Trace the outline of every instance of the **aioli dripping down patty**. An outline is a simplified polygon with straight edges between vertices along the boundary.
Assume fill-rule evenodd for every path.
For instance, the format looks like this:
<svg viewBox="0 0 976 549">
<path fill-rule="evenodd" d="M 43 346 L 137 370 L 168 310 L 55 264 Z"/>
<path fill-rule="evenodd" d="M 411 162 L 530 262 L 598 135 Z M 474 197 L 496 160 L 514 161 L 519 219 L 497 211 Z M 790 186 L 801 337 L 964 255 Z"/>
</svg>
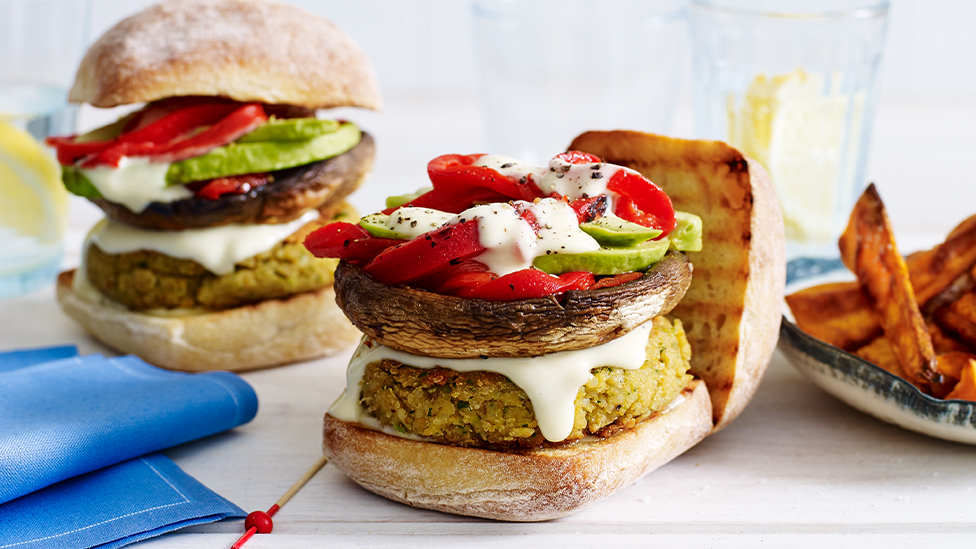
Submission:
<svg viewBox="0 0 976 549">
<path fill-rule="evenodd" d="M 390 360 L 367 365 L 362 383 L 362 403 L 382 423 L 399 431 L 458 446 L 505 448 L 530 448 L 546 444 L 538 426 L 531 401 L 523 390 L 501 374 L 486 372 L 462 373 L 443 368 L 421 369 Z M 579 389 L 576 399 L 573 432 L 562 442 L 570 442 L 588 435 L 607 436 L 620 429 L 630 428 L 667 406 L 692 379 L 688 373 L 691 350 L 680 321 L 656 317 L 647 342 L 647 361 L 637 370 L 604 367 L 592 369 L 593 378 Z"/>
<path fill-rule="evenodd" d="M 306 250 L 302 243 L 307 234 L 331 222 L 355 217 L 356 213 L 346 205 L 338 212 L 334 211 L 308 223 L 270 250 L 246 259 L 235 265 L 234 272 L 216 276 L 194 260 L 175 258 L 158 252 L 145 250 L 116 254 L 105 253 L 95 243 L 89 247 L 86 260 L 88 281 L 107 296 L 133 310 L 168 309 L 191 309 L 224 310 L 269 299 L 280 298 L 332 285 L 336 260 L 317 259 Z"/>
</svg>

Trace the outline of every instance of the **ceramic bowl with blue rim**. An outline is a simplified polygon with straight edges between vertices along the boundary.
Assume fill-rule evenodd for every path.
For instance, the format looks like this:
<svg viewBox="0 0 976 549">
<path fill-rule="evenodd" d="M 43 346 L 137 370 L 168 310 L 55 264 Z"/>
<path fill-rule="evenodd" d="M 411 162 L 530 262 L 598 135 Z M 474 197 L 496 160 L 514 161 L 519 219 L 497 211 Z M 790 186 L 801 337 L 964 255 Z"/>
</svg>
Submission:
<svg viewBox="0 0 976 549">
<path fill-rule="evenodd" d="M 794 366 L 820 388 L 862 412 L 903 428 L 937 438 L 976 445 L 976 402 L 960 400 L 940 400 L 924 394 L 910 383 L 854 355 L 815 338 L 802 331 L 794 324 L 792 315 L 784 302 L 784 317 L 780 331 L 779 348 Z M 853 276 L 839 260 L 800 258 L 788 262 L 786 295 L 807 287 L 825 283 L 854 280 Z"/>
</svg>

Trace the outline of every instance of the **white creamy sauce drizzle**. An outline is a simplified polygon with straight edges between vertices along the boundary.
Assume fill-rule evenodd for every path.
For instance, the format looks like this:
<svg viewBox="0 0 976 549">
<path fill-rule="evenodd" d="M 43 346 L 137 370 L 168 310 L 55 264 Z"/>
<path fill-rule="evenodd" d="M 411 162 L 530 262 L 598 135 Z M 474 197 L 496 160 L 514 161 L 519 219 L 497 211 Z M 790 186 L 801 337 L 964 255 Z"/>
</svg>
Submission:
<svg viewBox="0 0 976 549">
<path fill-rule="evenodd" d="M 90 235 L 91 242 L 107 253 L 116 254 L 142 250 L 151 250 L 177 258 L 194 260 L 217 276 L 233 272 L 235 264 L 251 257 L 268 251 L 308 222 L 318 218 L 320 213 L 316 210 L 311 210 L 296 220 L 281 224 L 232 224 L 223 226 L 175 231 L 159 231 L 136 228 L 106 218 L 93 229 Z"/>
<path fill-rule="evenodd" d="M 492 168 L 504 176 L 518 180 L 531 174 L 533 180 L 537 185 L 546 176 L 546 168 L 540 167 L 509 157 L 501 155 L 484 155 L 472 162 L 474 166 L 482 166 Z"/>
<path fill-rule="evenodd" d="M 118 167 L 102 166 L 79 170 L 93 185 L 106 200 L 124 205 L 135 213 L 140 213 L 152 202 L 172 202 L 194 196 L 184 185 L 167 186 L 166 176 L 170 163 L 151 163 L 147 157 L 122 157 Z"/>
<path fill-rule="evenodd" d="M 614 194 L 607 191 L 607 184 L 614 174 L 622 170 L 637 174 L 637 172 L 620 166 L 604 163 L 572 164 L 558 158 L 553 158 L 546 168 L 538 167 L 502 155 L 486 155 L 477 159 L 472 165 L 489 167 L 508 177 L 518 180 L 531 174 L 533 181 L 546 196 L 555 192 L 572 200 L 606 194 L 612 199 Z"/>
<path fill-rule="evenodd" d="M 653 322 L 646 322 L 626 335 L 604 344 L 587 349 L 559 352 L 531 358 L 446 359 L 421 356 L 398 351 L 374 342 L 368 347 L 362 342 L 351 360 L 347 373 L 347 387 L 328 412 L 335 418 L 372 427 L 371 415 L 360 403 L 360 385 L 367 365 L 387 359 L 418 368 L 429 369 L 438 366 L 461 372 L 488 371 L 504 375 L 523 390 L 529 397 L 541 432 L 546 439 L 553 442 L 562 441 L 571 434 L 575 418 L 575 400 L 579 389 L 592 378 L 591 370 L 600 367 L 616 367 L 630 370 L 640 368 L 647 359 L 646 348 Z"/>
<path fill-rule="evenodd" d="M 479 241 L 487 250 L 474 258 L 487 265 L 490 271 L 500 276 L 531 267 L 535 258 L 550 253 L 561 253 L 576 254 L 600 249 L 598 242 L 579 228 L 577 216 L 571 207 L 563 201 L 547 198 L 534 203 L 519 201 L 512 203 L 497 203 L 478 206 L 468 209 L 458 215 L 458 220 L 478 218 Z M 517 207 L 532 212 L 540 228 L 537 235 L 529 222 L 519 217 Z"/>
<path fill-rule="evenodd" d="M 438 228 L 455 218 L 454 214 L 426 208 L 404 207 L 397 210 L 389 216 L 386 222 L 386 227 L 409 238 L 414 238 Z"/>
</svg>

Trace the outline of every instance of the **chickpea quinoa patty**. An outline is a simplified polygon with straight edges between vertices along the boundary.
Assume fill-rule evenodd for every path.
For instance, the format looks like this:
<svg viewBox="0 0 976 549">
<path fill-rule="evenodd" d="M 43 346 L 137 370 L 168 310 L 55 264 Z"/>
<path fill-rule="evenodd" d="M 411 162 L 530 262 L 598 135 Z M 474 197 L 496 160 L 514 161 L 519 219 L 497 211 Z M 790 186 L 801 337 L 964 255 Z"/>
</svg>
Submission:
<svg viewBox="0 0 976 549">
<path fill-rule="evenodd" d="M 367 364 L 362 383 L 362 403 L 382 423 L 402 432 L 421 436 L 452 445 L 517 449 L 542 446 L 547 443 L 538 427 L 531 402 L 525 392 L 503 375 L 489 372 L 462 373 L 443 368 L 421 369 L 390 360 Z M 691 350 L 680 321 L 657 317 L 653 322 L 646 349 L 648 358 L 641 368 L 633 370 L 605 367 L 592 369 L 593 378 L 579 389 L 575 402 L 575 419 L 572 433 L 564 442 L 570 442 L 588 435 L 607 436 L 621 429 L 631 428 L 666 407 L 692 379 L 688 373 Z"/>
<path fill-rule="evenodd" d="M 171 309 L 175 308 L 221 310 L 318 289 L 332 284 L 337 260 L 315 258 L 303 245 L 305 235 L 333 221 L 357 217 L 356 213 L 347 205 L 337 212 L 332 212 L 306 224 L 269 251 L 251 257 L 235 265 L 235 271 L 224 275 L 215 275 L 193 260 L 175 258 L 158 252 L 145 250 L 118 254 L 108 254 L 93 244 L 89 246 L 86 261 L 86 275 L 91 284 L 107 296 L 133 310 Z"/>
</svg>

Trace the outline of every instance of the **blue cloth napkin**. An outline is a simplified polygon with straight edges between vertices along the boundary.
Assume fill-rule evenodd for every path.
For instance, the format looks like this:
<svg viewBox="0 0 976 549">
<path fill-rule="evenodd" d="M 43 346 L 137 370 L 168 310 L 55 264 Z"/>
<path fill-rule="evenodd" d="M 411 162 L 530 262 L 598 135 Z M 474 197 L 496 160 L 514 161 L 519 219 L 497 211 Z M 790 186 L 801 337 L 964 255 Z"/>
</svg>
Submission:
<svg viewBox="0 0 976 549">
<path fill-rule="evenodd" d="M 70 479 L 0 505 L 0 549 L 16 549 L 118 547 L 192 525 L 212 522 L 226 518 L 241 518 L 247 515 L 244 511 L 213 492 L 185 473 L 171 460 L 158 452 Z"/>
<path fill-rule="evenodd" d="M 98 355 L 79 357 L 72 346 L 0 353 L 0 503 L 0 548 L 120 546 L 185 526 L 230 517 L 242 517 L 246 514 L 184 473 L 166 456 L 145 454 L 225 430 L 251 420 L 257 412 L 257 398 L 251 386 L 229 371 L 188 374 L 157 369 L 135 357 L 108 358 Z"/>
</svg>

